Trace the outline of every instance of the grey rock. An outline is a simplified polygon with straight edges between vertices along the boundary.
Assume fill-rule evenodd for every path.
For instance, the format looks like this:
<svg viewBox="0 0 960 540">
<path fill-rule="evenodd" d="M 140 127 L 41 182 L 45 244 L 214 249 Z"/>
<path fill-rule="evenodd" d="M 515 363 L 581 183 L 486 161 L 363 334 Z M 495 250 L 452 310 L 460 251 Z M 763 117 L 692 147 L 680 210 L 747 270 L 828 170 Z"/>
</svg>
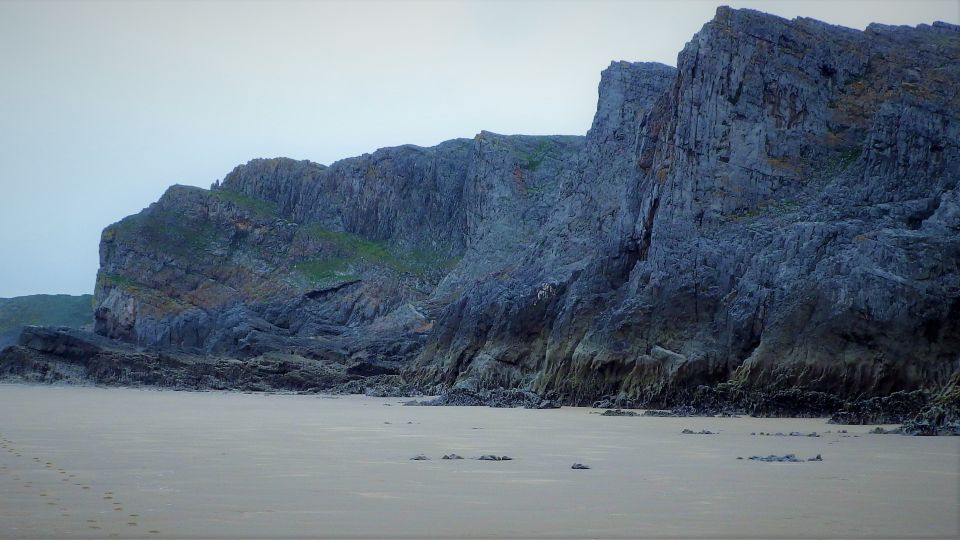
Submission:
<svg viewBox="0 0 960 540">
<path fill-rule="evenodd" d="M 633 411 L 626 411 L 619 409 L 614 410 L 607 410 L 602 413 L 601 412 L 601 416 L 625 416 L 630 417 L 637 416 L 641 416 L 641 414 L 637 412 Z"/>
<path fill-rule="evenodd" d="M 586 470 L 592 468 L 589 466 L 584 464 L 578 463 L 574 463 L 571 467 L 571 469 L 578 470 Z"/>
<path fill-rule="evenodd" d="M 426 148 L 404 145 L 325 165 L 282 158 L 254 160 L 235 169 L 210 190 L 174 185 L 152 206 L 105 229 L 95 299 L 95 336 L 71 340 L 56 331 L 28 330 L 17 345 L 0 351 L 0 376 L 10 379 L 264 390 L 363 392 L 387 396 L 443 395 L 432 404 L 544 407 L 566 404 L 670 410 L 672 415 L 836 416 L 835 421 L 874 424 L 898 418 L 911 433 L 945 433 L 957 425 L 951 403 L 932 403 L 960 372 L 960 115 L 955 93 L 960 81 L 960 27 L 944 23 L 914 27 L 871 25 L 864 31 L 722 7 L 679 53 L 677 67 L 616 61 L 601 74 L 596 115 L 586 136 L 506 136 L 488 132 Z"/>
<path fill-rule="evenodd" d="M 558 404 L 533 392 L 515 389 L 495 389 L 479 391 L 473 391 L 461 388 L 456 388 L 436 398 L 417 402 L 421 406 L 485 406 L 499 408 L 521 407 L 537 409 L 559 408 Z"/>
<path fill-rule="evenodd" d="M 747 459 L 755 461 L 772 462 L 802 462 L 803 460 L 799 459 L 793 454 L 787 454 L 782 456 L 772 455 L 765 456 L 751 456 Z"/>
<path fill-rule="evenodd" d="M 411 460 L 430 460 L 430 458 L 422 454 L 419 454 L 415 456 L 411 458 L 409 459 Z"/>
</svg>

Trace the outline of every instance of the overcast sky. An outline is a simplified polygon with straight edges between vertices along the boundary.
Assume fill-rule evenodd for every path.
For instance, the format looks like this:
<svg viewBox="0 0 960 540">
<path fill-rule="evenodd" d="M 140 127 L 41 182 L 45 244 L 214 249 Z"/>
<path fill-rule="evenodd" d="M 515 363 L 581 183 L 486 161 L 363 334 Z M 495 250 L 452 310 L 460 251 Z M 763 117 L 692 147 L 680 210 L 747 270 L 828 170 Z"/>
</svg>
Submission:
<svg viewBox="0 0 960 540">
<path fill-rule="evenodd" d="M 59 2 L 0 2 L 0 297 L 40 293 L 91 293 L 98 264 L 97 249 L 101 228 L 150 204 L 174 182 L 207 187 L 237 165 L 255 157 L 285 156 L 324 163 L 405 142 L 429 146 L 453 137 L 470 137 L 483 129 L 502 133 L 584 134 L 594 113 L 599 72 L 612 60 L 655 61 L 675 65 L 677 53 L 724 1 L 425 2 Z M 808 16 L 859 29 L 872 21 L 910 25 L 938 20 L 960 23 L 959 1 L 807 1 L 725 2 L 735 7 L 752 7 L 787 17 Z"/>
</svg>

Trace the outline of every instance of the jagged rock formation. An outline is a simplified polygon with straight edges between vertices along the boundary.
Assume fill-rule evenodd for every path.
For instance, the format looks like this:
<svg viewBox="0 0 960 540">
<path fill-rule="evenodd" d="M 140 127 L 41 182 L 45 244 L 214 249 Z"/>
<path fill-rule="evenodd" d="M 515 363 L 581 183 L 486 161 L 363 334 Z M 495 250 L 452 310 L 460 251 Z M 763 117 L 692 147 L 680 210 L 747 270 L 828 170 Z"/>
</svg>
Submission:
<svg viewBox="0 0 960 540">
<path fill-rule="evenodd" d="M 143 348 L 252 362 L 277 353 L 370 374 L 397 373 L 425 390 L 455 387 L 475 392 L 503 387 L 528 389 L 566 403 L 588 404 L 602 396 L 647 407 L 734 401 L 758 414 L 823 413 L 853 399 L 916 390 L 941 391 L 960 368 L 960 28 L 942 23 L 913 28 L 872 25 L 862 32 L 801 18 L 790 21 L 749 10 L 720 9 L 679 55 L 677 69 L 657 64 L 615 62 L 602 74 L 596 119 L 585 137 L 479 135 L 426 148 L 407 146 L 382 150 L 326 166 L 284 159 L 256 160 L 237 168 L 209 191 L 175 185 L 153 206 L 104 230 L 96 295 L 96 333 Z M 12 353 L 30 357 L 31 344 L 22 342 Z"/>
</svg>

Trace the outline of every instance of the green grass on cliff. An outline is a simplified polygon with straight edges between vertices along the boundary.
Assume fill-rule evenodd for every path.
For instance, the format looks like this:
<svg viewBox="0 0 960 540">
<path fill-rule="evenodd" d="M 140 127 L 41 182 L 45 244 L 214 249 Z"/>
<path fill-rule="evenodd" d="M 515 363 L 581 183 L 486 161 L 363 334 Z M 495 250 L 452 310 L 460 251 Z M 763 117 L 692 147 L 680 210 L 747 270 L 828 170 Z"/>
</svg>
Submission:
<svg viewBox="0 0 960 540">
<path fill-rule="evenodd" d="M 457 261 L 436 250 L 419 249 L 396 253 L 388 247 L 387 243 L 373 241 L 351 233 L 330 230 L 314 223 L 302 228 L 300 233 L 330 245 L 337 254 L 335 257 L 311 259 L 296 263 L 293 268 L 311 281 L 316 283 L 357 279 L 364 266 L 380 267 L 404 274 L 409 274 L 424 277 L 438 270 L 453 268 Z"/>
<path fill-rule="evenodd" d="M 255 215 L 263 217 L 269 217 L 276 216 L 278 212 L 278 208 L 276 204 L 268 201 L 256 198 L 237 192 L 225 190 L 215 190 L 210 192 L 211 197 L 223 201 L 229 202 Z"/>
<path fill-rule="evenodd" d="M 143 213 L 128 217 L 106 228 L 101 237 L 103 241 L 111 241 L 118 238 L 132 239 L 137 242 L 145 242 L 159 252 L 167 252 L 186 257 L 202 256 L 204 250 L 217 239 L 217 231 L 212 223 L 200 222 L 191 222 L 178 215 L 148 215 Z"/>
<path fill-rule="evenodd" d="M 157 309 L 173 313 L 181 311 L 188 306 L 184 301 L 170 296 L 164 292 L 149 286 L 129 277 L 116 274 L 100 272 L 97 277 L 97 288 L 118 288 L 130 295 L 139 297 L 146 300 Z"/>
<path fill-rule="evenodd" d="M 330 230 L 314 224 L 302 228 L 303 233 L 312 237 L 335 245 L 337 250 L 345 255 L 347 259 L 365 261 L 372 264 L 390 266 L 397 261 L 384 244 L 366 239 L 357 235 L 345 232 Z"/>
<path fill-rule="evenodd" d="M 351 263 L 350 259 L 336 258 L 334 259 L 314 259 L 300 262 L 295 265 L 294 269 L 299 272 L 312 283 L 325 283 L 343 281 L 351 281 L 359 277 L 351 271 Z"/>
<path fill-rule="evenodd" d="M 519 157 L 521 161 L 521 168 L 531 172 L 537 171 L 548 155 L 552 148 L 551 140 L 543 139 L 538 142 L 536 147 L 531 152 L 520 152 Z"/>
<path fill-rule="evenodd" d="M 0 298 L 0 348 L 15 341 L 21 328 L 26 325 L 68 326 L 76 328 L 93 323 L 93 297 L 89 295 L 74 296 L 70 295 L 31 295 L 11 298 Z"/>
</svg>

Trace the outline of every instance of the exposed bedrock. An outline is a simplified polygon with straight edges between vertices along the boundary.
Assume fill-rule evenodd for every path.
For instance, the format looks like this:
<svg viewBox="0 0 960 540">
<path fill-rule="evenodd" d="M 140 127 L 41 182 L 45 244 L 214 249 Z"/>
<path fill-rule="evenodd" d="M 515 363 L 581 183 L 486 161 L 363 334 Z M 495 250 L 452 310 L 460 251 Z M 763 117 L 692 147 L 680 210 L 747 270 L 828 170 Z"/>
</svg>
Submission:
<svg viewBox="0 0 960 540">
<path fill-rule="evenodd" d="M 530 390 L 566 403 L 589 404 L 601 398 L 637 406 L 703 405 L 722 411 L 724 402 L 758 414 L 822 414 L 846 407 L 848 418 L 874 418 L 878 406 L 861 400 L 919 391 L 912 399 L 883 402 L 903 417 L 908 404 L 923 407 L 943 391 L 960 367 L 960 28 L 944 23 L 907 27 L 872 25 L 862 32 L 805 19 L 787 20 L 753 11 L 722 8 L 680 52 L 676 67 L 615 61 L 602 73 L 596 117 L 586 136 L 505 136 L 487 132 L 431 147 L 391 147 L 326 166 L 287 159 L 258 159 L 238 167 L 209 190 L 174 185 L 156 204 L 104 230 L 96 297 L 96 333 L 143 351 L 167 351 L 246 362 L 273 353 L 353 368 L 349 377 L 396 375 L 428 392 L 456 388 L 476 394 L 503 387 Z"/>
</svg>

